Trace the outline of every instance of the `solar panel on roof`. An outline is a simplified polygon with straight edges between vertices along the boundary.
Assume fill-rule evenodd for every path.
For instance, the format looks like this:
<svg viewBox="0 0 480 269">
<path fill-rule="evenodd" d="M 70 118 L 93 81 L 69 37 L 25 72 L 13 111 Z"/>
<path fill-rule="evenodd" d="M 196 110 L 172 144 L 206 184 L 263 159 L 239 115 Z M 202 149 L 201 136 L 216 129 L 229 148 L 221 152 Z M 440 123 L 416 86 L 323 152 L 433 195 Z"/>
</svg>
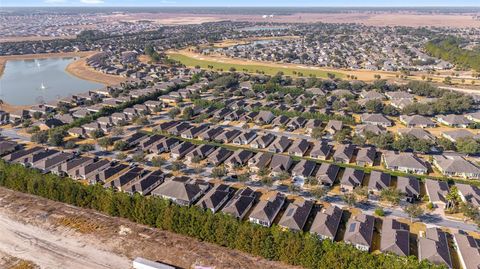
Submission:
<svg viewBox="0 0 480 269">
<path fill-rule="evenodd" d="M 356 227 L 356 223 L 352 223 L 349 228 L 349 232 L 353 232 L 354 231 Z"/>
</svg>

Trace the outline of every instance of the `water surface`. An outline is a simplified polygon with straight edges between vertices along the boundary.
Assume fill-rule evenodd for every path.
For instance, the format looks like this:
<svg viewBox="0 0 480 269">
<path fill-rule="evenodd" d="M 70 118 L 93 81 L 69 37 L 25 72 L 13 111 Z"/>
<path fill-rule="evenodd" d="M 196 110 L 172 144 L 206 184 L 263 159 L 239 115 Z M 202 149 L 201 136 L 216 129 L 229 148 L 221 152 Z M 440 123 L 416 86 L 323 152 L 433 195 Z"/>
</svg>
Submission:
<svg viewBox="0 0 480 269">
<path fill-rule="evenodd" d="M 64 68 L 76 59 L 72 57 L 65 57 L 59 58 L 55 58 L 24 60 L 8 60 L 3 74 L 0 78 L 0 98 L 6 103 L 13 105 L 29 105 L 52 101 L 75 93 L 79 93 L 104 87 L 102 84 L 81 79 L 69 74 Z"/>
</svg>

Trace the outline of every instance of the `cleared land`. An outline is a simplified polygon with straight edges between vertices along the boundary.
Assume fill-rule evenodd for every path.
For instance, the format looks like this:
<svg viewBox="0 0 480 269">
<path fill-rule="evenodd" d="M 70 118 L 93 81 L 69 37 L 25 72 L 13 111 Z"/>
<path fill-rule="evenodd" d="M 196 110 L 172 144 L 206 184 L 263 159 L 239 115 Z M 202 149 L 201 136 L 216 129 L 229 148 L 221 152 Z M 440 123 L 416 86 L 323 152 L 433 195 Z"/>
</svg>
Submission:
<svg viewBox="0 0 480 269">
<path fill-rule="evenodd" d="M 95 70 L 87 65 L 86 62 L 87 57 L 83 57 L 69 64 L 65 69 L 68 73 L 81 79 L 87 80 L 104 84 L 109 85 L 116 85 L 126 80 L 120 76 L 105 74 L 101 72 Z"/>
<path fill-rule="evenodd" d="M 91 269 L 102 268 L 113 268 L 117 269 L 130 268 L 131 260 L 139 256 L 168 263 L 183 268 L 188 268 L 192 265 L 216 266 L 214 268 L 295 268 L 282 263 L 269 261 L 243 253 L 200 241 L 187 237 L 136 224 L 123 219 L 110 217 L 91 210 L 87 210 L 37 197 L 0 188 L 0 228 L 2 232 L 0 238 L 0 252 L 18 259 L 31 261 L 43 268 L 87 268 Z"/>
</svg>

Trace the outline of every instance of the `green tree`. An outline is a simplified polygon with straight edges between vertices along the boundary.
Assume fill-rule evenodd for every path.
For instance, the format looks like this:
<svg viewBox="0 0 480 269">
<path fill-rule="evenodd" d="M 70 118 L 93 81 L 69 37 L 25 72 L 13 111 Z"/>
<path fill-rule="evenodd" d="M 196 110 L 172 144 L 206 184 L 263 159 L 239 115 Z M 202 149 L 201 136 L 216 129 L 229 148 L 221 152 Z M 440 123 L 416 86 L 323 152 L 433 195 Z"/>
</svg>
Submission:
<svg viewBox="0 0 480 269">
<path fill-rule="evenodd" d="M 424 211 L 419 205 L 415 204 L 410 204 L 403 208 L 404 212 L 408 214 L 410 218 L 410 222 L 413 222 L 413 218 L 417 218 L 424 214 Z"/>
</svg>

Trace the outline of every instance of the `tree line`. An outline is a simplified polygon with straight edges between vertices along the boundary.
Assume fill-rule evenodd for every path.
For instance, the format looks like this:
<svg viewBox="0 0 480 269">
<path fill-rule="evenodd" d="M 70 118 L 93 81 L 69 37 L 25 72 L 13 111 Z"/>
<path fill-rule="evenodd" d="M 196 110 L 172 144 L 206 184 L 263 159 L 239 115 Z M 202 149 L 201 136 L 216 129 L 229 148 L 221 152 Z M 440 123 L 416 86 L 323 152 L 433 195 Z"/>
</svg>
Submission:
<svg viewBox="0 0 480 269">
<path fill-rule="evenodd" d="M 358 250 L 352 246 L 340 242 L 334 243 L 328 240 L 320 240 L 315 236 L 309 233 L 286 231 L 275 226 L 269 228 L 253 224 L 246 221 L 239 221 L 231 216 L 219 213 L 215 214 L 196 207 L 182 207 L 161 198 L 136 194 L 132 196 L 122 192 L 116 192 L 112 189 L 106 189 L 99 185 L 84 185 L 68 178 L 64 178 L 51 174 L 42 174 L 36 170 L 0 161 L 0 186 L 14 190 L 89 209 L 93 209 L 112 216 L 126 218 L 134 222 L 192 237 L 199 240 L 242 251 L 271 260 L 281 261 L 290 264 L 310 268 L 441 268 L 433 265 L 426 261 L 418 261 L 415 256 L 405 257 L 382 254 L 375 255 Z"/>
</svg>

